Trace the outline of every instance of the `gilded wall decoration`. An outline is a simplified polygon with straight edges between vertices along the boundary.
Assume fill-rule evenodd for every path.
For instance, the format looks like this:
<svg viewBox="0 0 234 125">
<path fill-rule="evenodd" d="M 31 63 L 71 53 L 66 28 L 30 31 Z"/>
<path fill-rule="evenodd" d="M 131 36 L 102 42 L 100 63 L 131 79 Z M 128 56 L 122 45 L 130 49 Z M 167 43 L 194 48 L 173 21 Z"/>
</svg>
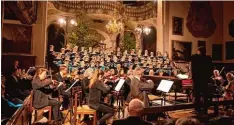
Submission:
<svg viewBox="0 0 234 125">
<path fill-rule="evenodd" d="M 189 12 L 188 11 L 187 21 L 186 25 L 189 31 L 194 37 L 199 38 L 197 37 L 207 38 L 211 36 L 214 32 L 216 28 L 216 24 L 214 20 L 212 12 L 212 8 L 209 2 L 210 1 L 192 1 L 190 5 Z"/>
</svg>

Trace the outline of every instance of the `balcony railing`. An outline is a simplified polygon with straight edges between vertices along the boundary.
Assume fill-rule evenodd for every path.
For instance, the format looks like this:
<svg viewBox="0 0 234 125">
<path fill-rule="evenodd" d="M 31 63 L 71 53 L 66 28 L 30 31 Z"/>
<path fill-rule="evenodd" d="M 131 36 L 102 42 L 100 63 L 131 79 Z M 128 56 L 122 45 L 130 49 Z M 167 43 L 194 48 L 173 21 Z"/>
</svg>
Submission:
<svg viewBox="0 0 234 125">
<path fill-rule="evenodd" d="M 148 2 L 147 4 L 140 6 L 128 6 L 122 3 L 123 2 L 105 1 L 55 1 L 51 3 L 53 3 L 55 8 L 64 12 L 72 13 L 81 11 L 82 10 L 87 13 L 90 14 L 104 14 L 113 15 L 114 12 L 116 12 L 120 14 L 122 16 L 124 16 L 132 20 L 138 20 L 136 21 L 145 20 L 151 18 L 156 17 L 156 13 L 157 7 L 156 3 L 152 2 Z"/>
</svg>

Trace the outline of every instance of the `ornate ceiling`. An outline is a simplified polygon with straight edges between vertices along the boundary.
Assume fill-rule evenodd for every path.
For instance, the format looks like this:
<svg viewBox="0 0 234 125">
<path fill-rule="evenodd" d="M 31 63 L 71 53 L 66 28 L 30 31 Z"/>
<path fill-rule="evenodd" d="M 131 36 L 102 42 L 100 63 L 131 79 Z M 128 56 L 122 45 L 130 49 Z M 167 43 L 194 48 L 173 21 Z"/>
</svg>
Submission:
<svg viewBox="0 0 234 125">
<path fill-rule="evenodd" d="M 122 18 L 129 20 L 136 21 L 140 21 L 145 20 L 156 17 L 156 12 L 157 8 L 156 2 L 127 2 L 129 3 L 124 2 L 104 1 L 54 1 L 52 2 L 51 2 L 57 10 L 59 10 L 63 12 L 72 13 L 77 13 L 81 11 L 82 11 L 88 14 L 103 14 L 112 16 L 113 15 L 116 13 L 118 13 L 121 17 Z"/>
<path fill-rule="evenodd" d="M 118 12 L 118 16 L 125 22 L 125 26 L 126 26 L 130 29 L 134 29 L 137 25 L 138 24 L 142 24 L 152 26 L 156 26 L 156 20 L 157 2 L 147 1 L 149 2 L 135 1 L 114 2 L 112 1 L 54 1 L 52 2 L 48 2 L 48 24 L 53 21 L 59 18 L 59 17 L 63 17 L 68 16 L 72 18 L 73 17 L 75 18 L 76 14 L 82 12 L 86 13 L 87 17 L 93 20 L 101 22 L 106 23 L 113 18 Z"/>
</svg>

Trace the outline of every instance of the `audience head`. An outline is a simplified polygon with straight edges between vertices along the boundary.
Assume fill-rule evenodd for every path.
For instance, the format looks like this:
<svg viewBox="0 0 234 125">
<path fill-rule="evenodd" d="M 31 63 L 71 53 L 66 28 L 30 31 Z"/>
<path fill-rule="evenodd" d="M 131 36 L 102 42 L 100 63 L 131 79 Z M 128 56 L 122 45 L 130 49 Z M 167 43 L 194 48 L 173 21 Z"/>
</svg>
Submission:
<svg viewBox="0 0 234 125">
<path fill-rule="evenodd" d="M 163 125 L 175 125 L 175 121 L 170 119 L 165 121 L 167 122 Z"/>
<path fill-rule="evenodd" d="M 141 100 L 137 99 L 132 99 L 129 104 L 128 109 L 130 117 L 131 116 L 141 116 L 141 114 L 144 109 L 144 104 Z"/>
<path fill-rule="evenodd" d="M 226 116 L 220 116 L 216 117 L 210 120 L 211 124 L 214 125 L 232 125 L 232 117 Z"/>
<path fill-rule="evenodd" d="M 47 70 L 44 68 L 41 68 L 37 69 L 37 70 L 34 77 L 39 77 L 40 80 L 44 80 L 46 77 Z"/>
<path fill-rule="evenodd" d="M 198 48 L 197 53 L 199 55 L 206 55 L 206 48 L 203 46 L 202 46 Z"/>
<path fill-rule="evenodd" d="M 200 125 L 200 123 L 197 119 L 189 117 L 184 117 L 180 118 L 177 120 L 175 125 Z"/>
</svg>

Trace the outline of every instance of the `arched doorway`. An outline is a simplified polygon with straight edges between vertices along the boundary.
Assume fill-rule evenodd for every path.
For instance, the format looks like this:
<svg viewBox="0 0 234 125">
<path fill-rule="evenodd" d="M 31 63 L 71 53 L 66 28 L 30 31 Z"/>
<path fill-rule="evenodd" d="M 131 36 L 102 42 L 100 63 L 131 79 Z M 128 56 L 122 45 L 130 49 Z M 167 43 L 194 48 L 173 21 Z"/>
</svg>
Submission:
<svg viewBox="0 0 234 125">
<path fill-rule="evenodd" d="M 156 50 L 156 39 L 157 41 L 156 34 L 156 28 L 152 26 L 150 27 L 151 31 L 148 35 L 144 34 L 143 35 L 143 40 L 142 49 L 144 50 L 148 50 L 148 52 L 154 52 L 155 54 Z"/>
<path fill-rule="evenodd" d="M 49 25 L 47 29 L 48 33 L 47 38 L 47 51 L 49 51 L 49 47 L 50 45 L 54 45 L 54 49 L 56 52 L 60 51 L 60 49 L 64 46 L 65 40 L 64 36 L 65 32 L 64 29 L 57 24 L 55 23 L 53 23 Z"/>
</svg>

